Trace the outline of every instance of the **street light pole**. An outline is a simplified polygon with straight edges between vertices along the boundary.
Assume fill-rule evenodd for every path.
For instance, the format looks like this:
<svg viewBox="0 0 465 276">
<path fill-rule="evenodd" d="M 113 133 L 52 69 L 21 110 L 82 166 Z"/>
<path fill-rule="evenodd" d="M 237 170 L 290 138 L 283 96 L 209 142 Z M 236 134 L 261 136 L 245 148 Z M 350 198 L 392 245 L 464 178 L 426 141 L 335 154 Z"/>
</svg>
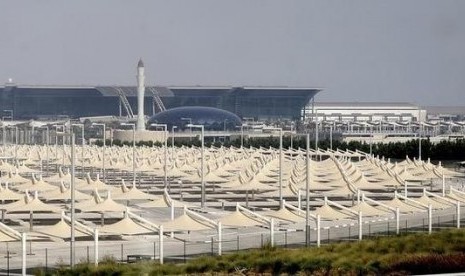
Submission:
<svg viewBox="0 0 465 276">
<path fill-rule="evenodd" d="M 103 123 L 93 123 L 92 126 L 102 126 L 103 130 L 103 141 L 102 158 L 103 162 L 102 166 L 103 180 L 104 184 L 106 179 L 105 163 L 105 159 L 106 141 L 106 125 Z"/>
<path fill-rule="evenodd" d="M 333 127 L 334 126 L 330 125 L 330 148 L 332 151 L 333 147 Z"/>
<path fill-rule="evenodd" d="M 18 128 L 17 126 L 13 127 L 15 128 L 15 143 L 14 152 L 15 162 L 15 166 L 18 162 L 17 152 L 19 133 Z"/>
<path fill-rule="evenodd" d="M 53 125 L 55 128 L 55 158 L 58 165 L 58 128 L 61 127 L 62 129 L 62 133 L 66 132 L 65 131 L 65 125 Z M 63 163 L 64 161 L 64 154 L 65 140 L 63 137 Z"/>
<path fill-rule="evenodd" d="M 244 124 L 241 124 L 241 148 L 243 148 L 243 141 L 244 131 L 243 130 Z"/>
<path fill-rule="evenodd" d="M 18 161 L 17 160 L 17 153 L 18 137 L 18 127 L 16 126 L 13 127 L 14 126 L 8 127 L 10 126 L 8 126 L 4 127 L 4 131 L 5 129 L 6 128 L 11 128 L 9 129 L 13 128 L 15 131 L 15 135 L 14 152 L 14 165 L 16 165 Z M 9 137 L 11 137 L 10 142 L 11 144 L 12 139 L 12 135 Z"/>
<path fill-rule="evenodd" d="M 180 119 L 183 121 L 187 121 L 190 123 L 187 125 L 192 125 L 192 118 L 184 118 L 184 117 Z M 189 127 L 190 131 L 190 136 L 192 135 L 192 127 Z M 193 137 L 189 137 L 189 140 L 191 140 L 191 138 Z"/>
<path fill-rule="evenodd" d="M 279 130 L 279 175 L 279 181 L 278 179 L 279 185 L 279 202 L 280 210 L 283 206 L 283 202 L 282 187 L 282 171 L 283 163 L 282 165 L 283 159 L 283 132 L 282 128 L 266 128 L 269 130 Z"/>
<path fill-rule="evenodd" d="M 293 147 L 293 124 L 291 121 L 290 139 L 290 146 L 292 150 Z"/>
<path fill-rule="evenodd" d="M 167 124 L 152 124 L 150 125 L 156 127 L 160 127 L 163 129 L 164 133 L 163 135 L 164 139 L 164 188 L 168 188 L 169 193 L 170 191 L 170 187 L 169 185 L 168 187 L 167 175 L 167 138 L 168 140 L 167 133 Z"/>
<path fill-rule="evenodd" d="M 174 142 L 174 129 L 175 129 L 178 127 L 173 125 L 172 128 L 171 132 L 172 134 L 171 141 L 172 139 L 171 144 L 172 149 L 171 152 L 171 157 L 174 163 L 174 149 L 175 151 Z"/>
<path fill-rule="evenodd" d="M 201 130 L 201 208 L 204 208 L 205 206 L 205 190 L 204 171 L 204 125 L 198 125 L 188 124 L 187 127 L 200 128 Z"/>
<path fill-rule="evenodd" d="M 73 132 L 69 133 L 61 132 L 63 133 L 55 133 L 61 135 L 64 137 L 71 137 L 71 172 L 70 170 L 71 177 L 71 181 L 70 185 L 71 193 L 70 214 L 71 226 L 70 251 L 70 266 L 73 268 L 75 264 L 75 135 Z"/>
<path fill-rule="evenodd" d="M 84 174 L 84 148 L 85 144 L 84 131 L 84 124 L 72 124 L 72 126 L 80 127 L 81 129 L 81 137 L 82 139 L 81 144 L 82 142 L 81 151 L 81 169 L 82 177 Z"/>
<path fill-rule="evenodd" d="M 309 235 L 310 231 L 309 218 L 309 196 L 310 176 L 310 159 L 309 155 L 310 147 L 310 135 L 311 134 L 307 133 L 306 138 L 306 211 L 305 209 L 306 215 L 306 245 L 308 246 L 310 242 Z"/>
<path fill-rule="evenodd" d="M 4 125 L 2 127 L 2 142 L 3 150 L 3 154 L 5 154 L 6 146 L 6 129 Z"/>
<path fill-rule="evenodd" d="M 50 144 L 49 137 L 49 126 L 47 125 L 40 127 L 46 129 L 46 137 L 45 141 L 46 147 L 46 166 L 45 171 L 48 176 L 49 159 L 49 142 Z"/>
<path fill-rule="evenodd" d="M 283 132 L 281 128 L 278 130 L 280 131 L 279 150 L 279 198 L 280 210 L 283 206 L 283 202 L 282 187 L 282 175 L 283 149 Z"/>
<path fill-rule="evenodd" d="M 315 150 L 319 151 L 318 150 L 319 130 L 318 113 L 318 110 L 315 110 Z"/>
<path fill-rule="evenodd" d="M 422 125 L 420 121 L 419 130 L 419 135 L 418 133 L 419 139 L 419 157 L 418 157 L 421 162 L 422 158 Z"/>
<path fill-rule="evenodd" d="M 133 123 L 123 123 L 120 125 L 127 126 L 132 126 L 133 134 L 133 182 L 135 185 L 136 181 L 136 177 L 135 166 L 136 168 L 135 161 L 135 145 L 136 147 L 135 140 L 135 133 L 136 125 Z"/>
</svg>

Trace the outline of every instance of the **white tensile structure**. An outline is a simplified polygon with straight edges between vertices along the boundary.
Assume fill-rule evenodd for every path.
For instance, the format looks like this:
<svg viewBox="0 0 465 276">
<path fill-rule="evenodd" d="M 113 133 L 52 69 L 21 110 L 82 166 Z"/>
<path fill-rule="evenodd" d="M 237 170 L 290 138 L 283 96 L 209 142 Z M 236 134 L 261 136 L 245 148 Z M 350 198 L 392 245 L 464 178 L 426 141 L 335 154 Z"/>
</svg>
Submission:
<svg viewBox="0 0 465 276">
<path fill-rule="evenodd" d="M 137 147 L 137 155 L 127 147 L 109 147 L 105 153 L 109 170 L 106 180 L 100 180 L 97 172 L 103 152 L 98 146 L 83 145 L 84 155 L 76 154 L 89 172 L 77 178 L 65 169 L 59 169 L 63 164 L 62 156 L 70 160 L 69 148 L 38 145 L 19 145 L 16 149 L 12 147 L 0 148 L 0 156 L 13 156 L 15 151 L 24 168 L 16 174 L 11 173 L 13 165 L 0 160 L 0 172 L 9 175 L 0 179 L 0 210 L 6 222 L 12 230 L 0 223 L 0 243 L 12 241 L 8 250 L 15 252 L 9 260 L 12 268 L 26 267 L 26 255 L 29 267 L 44 263 L 42 254 L 26 254 L 26 232 L 28 239 L 30 252 L 50 248 L 46 256 L 52 263 L 61 258 L 75 259 L 93 261 L 97 266 L 99 257 L 107 254 L 124 260 L 124 256 L 149 257 L 163 264 L 165 258 L 203 254 L 221 254 L 242 249 L 261 247 L 268 241 L 271 246 L 305 243 L 320 246 L 321 241 L 346 239 L 360 240 L 372 234 L 390 232 L 397 234 L 409 228 L 422 229 L 429 233 L 444 226 L 460 228 L 465 196 L 459 183 L 465 183 L 464 174 L 427 161 L 406 159 L 400 162 L 393 162 L 358 151 L 289 149 L 284 152 L 282 159 L 277 148 L 262 148 L 206 147 L 203 155 L 200 147 L 175 147 L 165 161 L 165 147 Z M 74 235 L 70 223 L 68 187 L 73 176 L 75 184 L 76 214 Z M 58 167 L 49 178 L 27 169 L 30 165 L 35 171 L 40 169 L 47 151 L 52 151 L 51 169 Z M 201 206 L 202 179 L 198 176 L 203 157 L 207 163 L 205 208 Z M 132 178 L 131 165 L 136 166 L 139 181 L 133 181 L 130 188 L 124 182 Z M 165 185 L 164 162 L 170 165 L 169 186 Z M 68 243 L 73 236 L 80 239 Z M 40 212 L 34 220 L 31 215 Z M 74 245 L 76 254 L 70 250 Z"/>
</svg>

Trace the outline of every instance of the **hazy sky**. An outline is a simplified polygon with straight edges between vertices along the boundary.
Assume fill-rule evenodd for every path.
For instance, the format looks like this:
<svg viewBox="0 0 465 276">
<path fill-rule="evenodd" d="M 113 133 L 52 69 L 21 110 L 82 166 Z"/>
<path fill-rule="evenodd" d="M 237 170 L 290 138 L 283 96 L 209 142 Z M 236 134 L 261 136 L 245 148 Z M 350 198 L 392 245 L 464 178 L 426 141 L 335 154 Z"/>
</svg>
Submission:
<svg viewBox="0 0 465 276">
<path fill-rule="evenodd" d="M 0 0 L 0 83 L 11 77 L 17 84 L 116 85 L 134 85 L 137 60 L 142 57 L 146 65 L 147 83 L 158 85 L 283 86 L 320 87 L 325 89 L 316 99 L 322 101 L 404 101 L 427 105 L 465 105 L 465 1 L 461 0 L 300 0 L 232 0 L 228 1 L 214 0 L 78 0 L 74 1 L 52 0 Z"/>
</svg>

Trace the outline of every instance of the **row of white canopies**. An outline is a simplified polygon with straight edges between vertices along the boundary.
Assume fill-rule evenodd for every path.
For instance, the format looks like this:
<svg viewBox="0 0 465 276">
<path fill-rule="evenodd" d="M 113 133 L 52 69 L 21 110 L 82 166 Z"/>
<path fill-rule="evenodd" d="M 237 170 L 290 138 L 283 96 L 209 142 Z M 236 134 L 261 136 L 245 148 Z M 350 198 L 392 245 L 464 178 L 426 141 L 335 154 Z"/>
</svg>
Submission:
<svg viewBox="0 0 465 276">
<path fill-rule="evenodd" d="M 327 156 L 321 161 L 310 160 L 310 175 L 309 188 L 310 192 L 329 196 L 365 193 L 356 205 L 348 209 L 325 198 L 321 206 L 311 211 L 311 216 L 329 220 L 351 218 L 360 212 L 367 216 L 383 216 L 398 208 L 401 213 L 422 212 L 425 205 L 432 205 L 436 208 L 447 208 L 453 205 L 453 200 L 464 202 L 465 196 L 455 190 L 442 199 L 426 193 L 415 203 L 396 194 L 391 202 L 377 202 L 368 198 L 370 194 L 405 187 L 408 181 L 421 186 L 421 181 L 437 178 L 458 177 L 457 173 L 427 162 L 407 159 L 399 164 L 353 152 L 313 151 L 311 156 Z M 306 220 L 302 210 L 289 204 L 282 204 L 279 210 L 260 213 L 251 212 L 239 204 L 235 211 L 218 218 L 208 218 L 186 209 L 179 218 L 172 217 L 164 222 L 151 222 L 137 216 L 119 201 L 146 200 L 138 208 L 182 206 L 186 203 L 174 201 L 166 191 L 159 197 L 138 190 L 136 186 L 128 187 L 123 182 L 117 187 L 103 183 L 98 176 L 93 180 L 89 174 L 85 179 L 76 179 L 76 208 L 84 213 L 93 212 L 104 214 L 110 212 L 125 212 L 123 218 L 116 223 L 95 228 L 103 235 L 128 235 L 154 233 L 163 229 L 170 231 L 191 231 L 225 227 L 268 226 L 272 231 L 275 219 L 280 223 L 298 223 Z M 10 202 L 0 207 L 4 214 L 20 212 L 63 212 L 69 206 L 71 175 L 61 169 L 54 175 L 42 178 L 38 163 L 44 163 L 44 147 L 18 147 L 15 152 L 18 162 L 12 164 L 4 161 L 0 165 L 0 170 L 5 173 L 0 179 L 4 184 L 0 190 L 0 200 Z M 217 194 L 233 191 L 256 190 L 261 197 L 276 197 L 279 189 L 279 149 L 260 149 L 210 148 L 205 150 L 206 162 L 205 181 L 218 185 Z M 200 148 L 195 148 L 166 149 L 167 173 L 171 179 L 179 179 L 194 186 L 200 182 Z M 282 167 L 281 194 L 287 198 L 298 197 L 306 190 L 306 167 L 305 150 L 285 150 Z M 162 177 L 164 173 L 165 148 L 139 148 L 135 160 L 140 172 Z M 120 170 L 128 166 L 133 152 L 128 148 L 109 148 L 105 156 L 113 170 Z M 58 224 L 35 231 L 57 238 L 69 238 L 69 224 L 63 214 Z M 102 159 L 102 148 L 86 147 L 80 154 L 85 157 L 77 162 L 98 158 L 98 165 Z M 66 165 L 70 155 L 66 149 L 60 153 L 57 146 L 55 156 L 64 154 L 65 158 L 48 158 L 50 163 Z M 91 231 L 83 223 L 79 235 L 95 235 L 95 231 Z M 106 191 L 106 198 L 101 197 L 99 192 Z M 125 164 L 122 168 L 113 165 L 120 163 Z M 53 155 L 52 148 L 49 148 L 49 157 Z M 355 158 L 361 161 L 351 161 Z"/>
</svg>

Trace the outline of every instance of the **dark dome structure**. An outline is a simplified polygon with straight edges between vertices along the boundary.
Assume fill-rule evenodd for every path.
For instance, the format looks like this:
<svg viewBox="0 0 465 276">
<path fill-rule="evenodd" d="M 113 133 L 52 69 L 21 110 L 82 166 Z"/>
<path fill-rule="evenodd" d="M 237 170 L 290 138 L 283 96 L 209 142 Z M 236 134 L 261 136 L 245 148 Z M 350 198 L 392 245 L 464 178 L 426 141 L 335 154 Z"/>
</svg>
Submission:
<svg viewBox="0 0 465 276">
<path fill-rule="evenodd" d="M 159 113 L 151 117 L 148 122 L 149 127 L 150 129 L 150 124 L 158 123 L 159 124 L 167 124 L 169 130 L 171 130 L 172 126 L 176 126 L 179 129 L 185 129 L 186 125 L 190 123 L 200 125 L 204 125 L 205 130 L 214 130 L 218 131 L 225 130 L 233 130 L 242 124 L 241 119 L 236 115 L 228 111 L 216 108 L 197 106 L 187 106 L 185 107 L 179 107 L 170 109 Z"/>
</svg>

